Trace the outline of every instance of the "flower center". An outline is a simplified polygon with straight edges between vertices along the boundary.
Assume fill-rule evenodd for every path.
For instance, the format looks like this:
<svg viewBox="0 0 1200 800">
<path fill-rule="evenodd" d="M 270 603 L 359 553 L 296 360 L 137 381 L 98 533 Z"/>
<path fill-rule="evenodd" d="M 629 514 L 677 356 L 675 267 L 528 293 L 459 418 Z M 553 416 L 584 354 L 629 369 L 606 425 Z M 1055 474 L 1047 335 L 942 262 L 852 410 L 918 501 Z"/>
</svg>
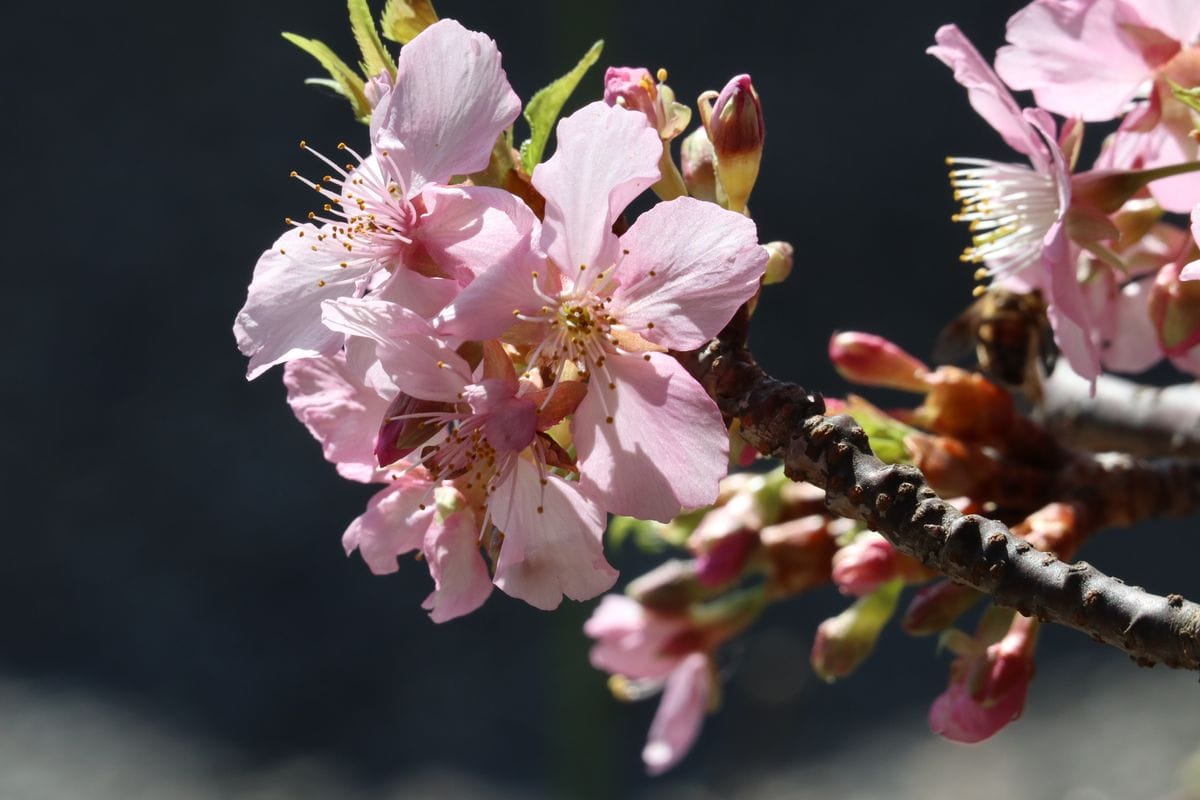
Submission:
<svg viewBox="0 0 1200 800">
<path fill-rule="evenodd" d="M 1044 236 L 1059 217 L 1059 194 L 1053 179 L 1029 167 L 970 158 L 947 158 L 947 164 L 955 167 L 949 174 L 955 200 L 962 202 L 962 209 L 951 218 L 959 222 L 968 222 L 973 235 L 972 244 L 965 249 L 961 257 L 964 262 L 985 265 L 975 274 L 978 279 L 998 279 L 1017 273 L 1036 261 L 1042 253 Z"/>
</svg>

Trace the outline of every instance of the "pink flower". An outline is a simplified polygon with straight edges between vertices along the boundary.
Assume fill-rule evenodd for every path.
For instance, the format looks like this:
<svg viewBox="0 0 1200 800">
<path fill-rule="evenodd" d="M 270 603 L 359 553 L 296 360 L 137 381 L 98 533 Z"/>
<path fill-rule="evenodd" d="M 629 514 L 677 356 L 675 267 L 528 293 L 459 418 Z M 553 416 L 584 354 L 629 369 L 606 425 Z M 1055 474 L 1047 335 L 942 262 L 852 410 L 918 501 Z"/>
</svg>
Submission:
<svg viewBox="0 0 1200 800">
<path fill-rule="evenodd" d="M 440 410 L 414 413 L 432 429 L 420 461 L 433 481 L 448 480 L 474 504 L 485 532 L 492 523 L 505 535 L 496 566 L 495 584 L 507 593 L 542 609 L 556 608 L 564 594 L 576 600 L 588 599 L 610 588 L 618 575 L 604 559 L 601 540 L 605 519 L 603 511 L 581 495 L 576 485 L 549 471 L 548 464 L 560 465 L 565 454 L 544 432 L 570 413 L 581 394 L 578 383 L 561 383 L 553 394 L 517 379 L 507 355 L 495 345 L 486 345 L 494 354 L 485 353 L 474 369 L 448 344 L 435 336 L 429 323 L 411 311 L 384 301 L 343 299 L 324 303 L 323 320 L 332 330 L 373 341 L 379 363 L 401 393 L 443 405 Z"/>
<path fill-rule="evenodd" d="M 496 138 L 518 115 L 520 104 L 504 75 L 494 43 L 482 34 L 469 32 L 452 20 L 443 20 L 429 27 L 402 49 L 392 90 L 380 97 L 371 119 L 372 151 L 365 159 L 341 144 L 357 163 L 343 166 L 317 153 L 330 172 L 320 183 L 299 178 L 322 197 L 325 211 L 309 214 L 309 223 L 297 223 L 261 256 L 234 330 L 241 352 L 250 357 L 248 377 L 253 379 L 273 365 L 296 358 L 331 354 L 343 344 L 343 337 L 320 324 L 320 307 L 323 300 L 370 294 L 402 301 L 421 313 L 433 316 L 476 273 L 522 243 L 530 233 L 532 216 L 514 197 L 494 188 L 444 186 L 452 177 L 485 168 Z"/>
<path fill-rule="evenodd" d="M 604 79 L 604 102 L 611 106 L 616 105 L 643 113 L 652 127 L 658 132 L 661 139 L 668 141 L 679 135 L 687 126 L 691 118 L 690 109 L 676 101 L 674 92 L 663 82 L 668 78 L 665 70 L 659 70 L 658 81 L 646 68 L 608 67 Z"/>
<path fill-rule="evenodd" d="M 897 575 L 896 552 L 890 543 L 876 532 L 864 532 L 856 537 L 851 543 L 839 549 L 832 559 L 832 579 L 843 594 L 861 597 L 871 593 L 884 583 Z"/>
<path fill-rule="evenodd" d="M 1014 89 L 1032 89 L 1039 105 L 1053 112 L 1097 122 L 1118 117 L 1146 82 L 1200 35 L 1200 6 L 1193 3 L 1155 0 L 1037 0 L 1012 16 L 1007 25 L 1008 45 L 997 51 L 996 70 Z"/>
<path fill-rule="evenodd" d="M 668 522 L 683 509 L 711 504 L 726 470 L 727 434 L 717 406 L 666 350 L 692 350 L 711 338 L 756 291 L 768 256 L 758 244 L 754 222 L 710 204 L 685 197 L 659 204 L 640 216 L 621 237 L 611 229 L 621 210 L 657 178 L 661 142 L 641 114 L 594 102 L 559 123 L 555 156 L 535 169 L 532 182 L 546 199 L 545 220 L 535 239 L 551 263 L 542 272 L 535 262 L 513 260 L 482 274 L 454 300 L 437 321 L 441 334 L 483 339 L 519 320 L 518 336 L 532 347 L 528 368 L 541 367 L 559 381 L 574 373 L 586 377 L 589 389 L 571 421 L 584 493 L 612 513 Z"/>
<path fill-rule="evenodd" d="M 1129 168 L 1154 168 L 1196 159 L 1197 145 L 1188 135 L 1193 126 L 1190 111 L 1173 97 L 1165 77 L 1189 87 L 1200 83 L 1200 51 L 1194 46 L 1200 33 L 1200 4 L 1167 0 L 1037 0 L 1010 18 L 1007 33 L 1009 44 L 997 52 L 996 69 L 1006 82 L 1018 89 L 1032 89 L 1039 105 L 1051 111 L 1092 121 L 1108 120 L 1124 114 L 1137 97 L 1150 99 L 1138 102 L 1122 124 L 1109 152 L 1116 160 L 1102 165 Z M 1168 210 L 1185 213 L 1200 197 L 1200 177 L 1187 175 L 1161 180 L 1150 187 L 1156 199 Z"/>
<path fill-rule="evenodd" d="M 668 616 L 649 611 L 636 601 L 624 596 L 607 595 L 584 625 L 585 633 L 597 641 L 590 652 L 591 663 L 597 668 L 633 680 L 620 683 L 627 698 L 636 699 L 662 689 L 662 698 L 650 729 L 643 756 L 648 772 L 657 775 L 671 768 L 683 758 L 696 740 L 715 688 L 712 663 L 702 639 L 692 628 L 687 616 Z"/>
<path fill-rule="evenodd" d="M 954 219 L 969 222 L 976 233 L 973 247 L 967 248 L 962 260 L 985 264 L 986 273 L 994 279 L 1015 284 L 1017 289 L 1041 289 L 1047 298 L 1049 316 L 1058 345 L 1075 371 L 1091 381 L 1099 374 L 1099 358 L 1093 323 L 1075 273 L 1075 262 L 1066 234 L 1066 219 L 1071 200 L 1071 181 L 1066 158 L 1055 140 L 1053 120 L 1041 109 L 1021 110 L 999 78 L 965 36 L 952 24 L 937 30 L 936 45 L 927 51 L 954 69 L 955 77 L 967 89 L 971 105 L 998 131 L 1008 144 L 1029 158 L 1033 167 L 967 158 L 950 158 L 947 162 L 961 166 L 951 172 L 951 180 L 964 209 Z"/>
<path fill-rule="evenodd" d="M 934 701 L 929 714 L 929 725 L 934 732 L 952 741 L 975 743 L 989 738 L 1021 714 L 1029 685 L 1034 673 L 1033 652 L 1038 626 L 1037 620 L 1018 615 L 1004 638 L 979 653 L 960 656 L 952 665 L 950 683 L 946 691 Z"/>
<path fill-rule="evenodd" d="M 436 588 L 423 603 L 434 622 L 442 622 L 469 613 L 482 605 L 491 592 L 492 583 L 478 543 L 478 520 L 464 497 L 450 486 L 439 487 L 418 469 L 397 478 L 369 501 L 366 512 L 351 523 L 342 539 L 347 556 L 357 549 L 374 574 L 389 574 L 397 571 L 397 557 L 419 549 L 424 555 Z"/>
</svg>

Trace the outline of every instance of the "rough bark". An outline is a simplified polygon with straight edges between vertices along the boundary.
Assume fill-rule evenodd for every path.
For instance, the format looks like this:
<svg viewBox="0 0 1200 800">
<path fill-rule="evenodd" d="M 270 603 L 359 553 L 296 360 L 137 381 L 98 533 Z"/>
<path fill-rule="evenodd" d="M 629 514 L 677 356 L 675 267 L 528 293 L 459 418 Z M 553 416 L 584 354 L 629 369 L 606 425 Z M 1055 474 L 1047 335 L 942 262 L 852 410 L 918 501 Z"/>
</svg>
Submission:
<svg viewBox="0 0 1200 800">
<path fill-rule="evenodd" d="M 1124 651 L 1140 664 L 1200 669 L 1200 606 L 1177 595 L 1157 596 L 1104 574 L 1084 562 L 1068 564 L 1018 538 L 1002 523 L 975 515 L 964 515 L 938 497 L 916 467 L 885 464 L 873 455 L 865 432 L 848 416 L 825 417 L 822 396 L 766 375 L 745 347 L 748 319 L 744 309 L 706 349 L 678 356 L 712 396 L 726 417 L 740 419 L 742 436 L 765 455 L 781 459 L 790 478 L 810 482 L 825 489 L 831 510 L 860 520 L 889 539 L 895 547 L 955 581 L 989 594 L 997 603 L 1033 617 L 1070 626 Z M 1106 504 L 1106 515 L 1123 502 L 1133 504 L 1129 516 L 1149 510 L 1156 515 L 1191 512 L 1200 501 L 1200 471 L 1181 462 L 1164 470 L 1170 478 L 1160 486 L 1142 471 L 1133 479 L 1130 462 L 1097 460 L 1097 469 L 1126 470 L 1130 496 L 1093 498 Z M 1164 505 L 1146 509 L 1154 501 Z"/>
</svg>

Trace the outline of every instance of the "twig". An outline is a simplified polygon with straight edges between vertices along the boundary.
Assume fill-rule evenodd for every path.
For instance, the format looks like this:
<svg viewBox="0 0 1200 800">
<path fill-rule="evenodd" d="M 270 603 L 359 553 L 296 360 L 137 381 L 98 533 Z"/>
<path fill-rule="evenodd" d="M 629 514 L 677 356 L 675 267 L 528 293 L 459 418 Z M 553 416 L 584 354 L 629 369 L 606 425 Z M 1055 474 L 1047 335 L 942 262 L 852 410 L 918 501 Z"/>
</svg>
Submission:
<svg viewBox="0 0 1200 800">
<path fill-rule="evenodd" d="M 1070 565 L 1016 537 L 1001 523 L 975 515 L 964 515 L 937 497 L 916 467 L 885 464 L 873 455 L 865 432 L 848 416 L 825 417 L 823 398 L 796 385 L 778 381 L 763 372 L 745 346 L 749 316 L 742 310 L 711 345 L 695 353 L 677 354 L 729 418 L 740 418 L 742 435 L 762 453 L 781 459 L 789 477 L 824 487 L 831 510 L 860 520 L 889 539 L 895 547 L 953 580 L 989 594 L 999 604 L 1040 619 L 1067 625 L 1123 650 L 1142 666 L 1163 663 L 1172 667 L 1200 669 L 1200 606 L 1177 595 L 1157 596 L 1102 573 L 1082 561 Z M 1185 499 L 1174 499 L 1158 513 L 1175 513 L 1196 508 L 1198 476 L 1191 473 Z"/>
<path fill-rule="evenodd" d="M 1034 412 L 1034 417 L 1065 444 L 1095 451 L 1113 450 L 1143 456 L 1173 455 L 1200 458 L 1200 384 L 1194 383 L 1163 387 L 1146 386 L 1111 376 L 1100 376 L 1094 398 L 1090 396 L 1088 382 L 1066 369 L 1058 368 L 1044 384 L 1044 401 Z"/>
</svg>

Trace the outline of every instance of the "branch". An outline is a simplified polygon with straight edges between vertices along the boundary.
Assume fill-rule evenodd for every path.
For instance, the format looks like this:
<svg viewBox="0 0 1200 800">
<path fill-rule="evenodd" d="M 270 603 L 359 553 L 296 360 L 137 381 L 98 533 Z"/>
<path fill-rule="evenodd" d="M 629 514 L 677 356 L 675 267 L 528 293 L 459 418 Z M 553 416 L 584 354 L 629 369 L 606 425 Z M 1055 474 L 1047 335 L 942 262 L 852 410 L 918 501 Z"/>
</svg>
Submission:
<svg viewBox="0 0 1200 800">
<path fill-rule="evenodd" d="M 1036 419 L 1061 441 L 1069 445 L 1095 451 L 1113 450 L 1143 456 L 1175 455 L 1200 458 L 1200 384 L 1192 383 L 1160 388 L 1142 385 L 1111 376 L 1100 376 L 1095 396 L 1090 396 L 1088 382 L 1068 370 L 1058 368 L 1044 384 L 1044 401 L 1034 412 Z"/>
<path fill-rule="evenodd" d="M 1159 597 L 1105 575 L 1084 562 L 1068 564 L 1016 537 L 1001 523 L 975 515 L 964 515 L 937 497 L 916 467 L 885 464 L 873 455 L 864 432 L 849 416 L 824 417 L 824 399 L 794 384 L 781 382 L 764 373 L 745 347 L 749 316 L 743 308 L 721 335 L 703 350 L 677 356 L 707 390 L 727 417 L 740 419 L 742 436 L 763 454 L 782 459 L 789 478 L 808 481 L 825 489 L 830 509 L 861 521 L 885 536 L 898 549 L 957 582 L 991 595 L 998 604 L 1041 619 L 1067 625 L 1123 650 L 1142 666 L 1161 662 L 1171 667 L 1200 669 L 1200 606 L 1177 595 Z M 1196 502 L 1200 475 L 1191 473 L 1186 500 L 1172 501 L 1163 511 L 1177 514 L 1186 503 Z"/>
</svg>

